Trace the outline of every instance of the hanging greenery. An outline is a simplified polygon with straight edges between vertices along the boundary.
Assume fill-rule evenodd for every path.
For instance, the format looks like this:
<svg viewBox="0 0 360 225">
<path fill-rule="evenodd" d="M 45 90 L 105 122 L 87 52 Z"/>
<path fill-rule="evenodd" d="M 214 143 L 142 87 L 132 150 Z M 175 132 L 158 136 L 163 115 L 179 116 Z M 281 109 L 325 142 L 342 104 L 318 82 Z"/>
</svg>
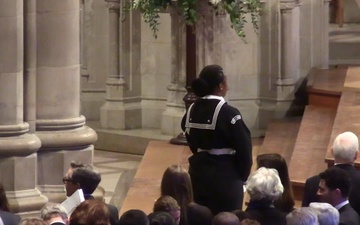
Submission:
<svg viewBox="0 0 360 225">
<path fill-rule="evenodd" d="M 180 12 L 184 19 L 187 25 L 195 26 L 199 14 L 197 13 L 198 5 L 200 0 L 179 0 L 175 1 L 169 0 L 131 0 L 130 9 L 140 11 L 145 22 L 148 23 L 153 33 L 154 37 L 157 37 L 157 34 L 160 16 L 160 11 L 176 5 L 176 7 Z M 231 26 L 234 29 L 238 36 L 244 39 L 246 36 L 244 31 L 244 27 L 247 22 L 245 15 L 250 13 L 251 17 L 251 22 L 256 32 L 259 28 L 258 21 L 261 11 L 261 4 L 260 0 L 206 0 L 213 9 L 216 15 L 223 14 L 228 14 L 230 18 Z"/>
</svg>

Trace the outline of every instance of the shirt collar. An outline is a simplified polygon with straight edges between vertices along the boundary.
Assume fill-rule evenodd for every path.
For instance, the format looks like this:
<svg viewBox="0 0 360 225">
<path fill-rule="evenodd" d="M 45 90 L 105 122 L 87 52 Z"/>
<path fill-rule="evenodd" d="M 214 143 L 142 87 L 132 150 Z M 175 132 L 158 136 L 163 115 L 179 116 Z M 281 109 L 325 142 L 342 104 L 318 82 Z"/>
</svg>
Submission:
<svg viewBox="0 0 360 225">
<path fill-rule="evenodd" d="M 221 100 L 225 101 L 225 100 L 222 96 L 212 95 L 207 95 L 201 98 L 206 99 L 217 99 L 221 101 Z"/>
<path fill-rule="evenodd" d="M 344 206 L 350 203 L 348 202 L 350 201 L 346 200 L 344 201 L 339 204 L 335 206 L 334 207 L 338 210 Z"/>
</svg>

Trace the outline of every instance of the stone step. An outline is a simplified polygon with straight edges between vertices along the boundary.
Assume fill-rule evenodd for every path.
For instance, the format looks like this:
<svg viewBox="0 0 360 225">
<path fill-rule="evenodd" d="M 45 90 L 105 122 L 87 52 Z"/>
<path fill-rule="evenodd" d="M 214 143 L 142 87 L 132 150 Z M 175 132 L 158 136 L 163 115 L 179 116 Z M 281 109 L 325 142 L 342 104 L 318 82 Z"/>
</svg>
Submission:
<svg viewBox="0 0 360 225">
<path fill-rule="evenodd" d="M 345 65 L 343 64 L 352 65 L 360 65 L 360 24 L 356 23 L 351 24 L 347 23 L 349 24 L 344 24 L 344 27 L 340 27 L 335 24 L 330 24 L 329 41 L 329 61 L 330 65 Z"/>
</svg>

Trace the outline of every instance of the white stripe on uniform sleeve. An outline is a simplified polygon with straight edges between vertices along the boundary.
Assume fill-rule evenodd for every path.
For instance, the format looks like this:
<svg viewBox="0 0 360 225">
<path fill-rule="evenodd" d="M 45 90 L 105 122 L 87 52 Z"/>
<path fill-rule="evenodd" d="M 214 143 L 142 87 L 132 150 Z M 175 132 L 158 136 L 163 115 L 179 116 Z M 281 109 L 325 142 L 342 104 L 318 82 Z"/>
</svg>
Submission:
<svg viewBox="0 0 360 225">
<path fill-rule="evenodd" d="M 241 119 L 241 115 L 236 115 L 236 116 L 232 118 L 231 123 L 234 124 L 236 123 L 236 121 Z"/>
</svg>

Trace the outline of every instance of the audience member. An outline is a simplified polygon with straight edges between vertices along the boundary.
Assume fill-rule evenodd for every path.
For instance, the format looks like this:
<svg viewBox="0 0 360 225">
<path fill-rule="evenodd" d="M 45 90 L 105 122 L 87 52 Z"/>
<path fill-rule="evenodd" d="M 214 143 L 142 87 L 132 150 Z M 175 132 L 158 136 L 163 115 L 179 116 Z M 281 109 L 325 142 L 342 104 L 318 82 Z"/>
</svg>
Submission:
<svg viewBox="0 0 360 225">
<path fill-rule="evenodd" d="M 212 225 L 239 225 L 240 222 L 237 216 L 234 214 L 230 212 L 221 212 L 214 216 L 213 220 Z"/>
<path fill-rule="evenodd" d="M 350 132 L 345 132 L 338 135 L 335 139 L 332 146 L 331 151 L 334 157 L 335 167 L 342 169 L 346 171 L 350 174 L 352 181 L 352 189 L 350 193 L 349 200 L 350 204 L 357 213 L 360 214 L 360 192 L 357 190 L 360 190 L 360 171 L 356 170 L 354 166 L 354 163 L 358 155 L 359 144 L 358 138 L 354 133 Z M 304 195 L 302 203 L 302 206 L 308 206 L 312 202 L 319 202 L 319 199 L 316 193 L 317 193 L 319 182 L 320 180 L 318 175 L 310 178 L 306 180 L 304 191 Z"/>
<path fill-rule="evenodd" d="M 56 203 L 48 203 L 41 209 L 40 214 L 40 216 L 47 224 L 52 225 L 67 225 L 68 223 L 68 218 L 66 209 L 60 204 Z"/>
<path fill-rule="evenodd" d="M 286 213 L 285 213 L 274 207 L 273 202 L 281 196 L 283 192 L 283 187 L 282 185 L 276 169 L 269 169 L 264 167 L 260 167 L 260 168 L 250 175 L 246 184 L 246 189 L 250 197 L 250 201 L 246 210 L 245 210 L 251 217 L 253 219 L 257 220 L 260 224 L 265 225 L 286 225 Z"/>
<path fill-rule="evenodd" d="M 178 225 L 179 225 L 181 212 L 180 209 L 180 207 L 176 200 L 172 197 L 167 195 L 164 195 L 157 199 L 157 200 L 154 205 L 153 212 L 156 212 L 161 211 L 169 213 L 174 219 Z"/>
<path fill-rule="evenodd" d="M 310 208 L 308 207 L 302 207 L 298 209 L 296 209 L 290 213 L 286 216 L 287 225 L 319 225 L 318 220 L 317 214 Z"/>
<path fill-rule="evenodd" d="M 130 209 L 122 214 L 118 222 L 118 225 L 149 225 L 149 221 L 147 216 L 142 210 L 136 209 Z"/>
<path fill-rule="evenodd" d="M 0 218 L 1 222 L 5 225 L 18 225 L 21 219 L 20 216 L 17 215 L 10 212 L 10 208 L 4 187 L 0 182 Z"/>
<path fill-rule="evenodd" d="M 322 202 L 327 202 L 333 206 L 339 211 L 340 215 L 340 224 L 351 225 L 360 225 L 360 218 L 359 216 L 349 203 L 348 198 L 350 193 L 351 187 L 351 178 L 348 172 L 342 169 L 336 167 L 332 167 L 319 174 L 320 179 L 318 192 L 319 198 Z"/>
<path fill-rule="evenodd" d="M 82 189 L 84 196 L 85 200 L 90 199 L 95 199 L 92 195 L 97 187 L 101 180 L 101 176 L 99 172 L 92 166 L 88 164 L 84 164 L 77 162 L 71 162 L 70 167 L 63 180 L 65 185 L 66 189 L 67 196 L 71 196 L 77 189 Z M 119 217 L 117 207 L 113 205 L 107 204 L 106 205 L 108 208 L 110 215 L 110 221 L 111 225 L 116 225 Z"/>
<path fill-rule="evenodd" d="M 176 222 L 170 214 L 166 212 L 158 211 L 159 212 L 154 212 L 149 214 L 148 218 L 149 220 L 149 224 L 152 225 L 176 225 Z"/>
<path fill-rule="evenodd" d="M 328 203 L 320 202 L 312 202 L 314 203 L 310 203 L 310 208 L 317 214 L 319 225 L 338 225 L 339 223 L 339 214 L 338 210 Z"/>
<path fill-rule="evenodd" d="M 295 203 L 294 198 L 293 191 L 289 176 L 287 164 L 285 160 L 280 154 L 276 153 L 271 153 L 267 154 L 262 154 L 257 156 L 257 164 L 258 168 L 263 167 L 277 169 L 282 184 L 284 188 L 284 192 L 283 193 L 278 199 L 274 201 L 274 206 L 278 209 L 287 213 L 291 212 L 294 208 Z"/>
<path fill-rule="evenodd" d="M 21 220 L 19 224 L 18 222 L 18 225 L 48 225 L 45 221 L 40 218 L 25 218 Z M 5 222 L 4 225 L 7 225 Z"/>
<path fill-rule="evenodd" d="M 91 199 L 83 201 L 80 205 L 77 206 L 70 216 L 69 225 L 109 225 L 110 221 L 108 208 L 105 203 L 100 200 Z"/>
<path fill-rule="evenodd" d="M 251 216 L 246 212 L 242 210 L 238 209 L 239 210 L 235 210 L 231 212 L 234 213 L 238 218 L 240 222 L 245 219 L 251 219 Z"/>
<path fill-rule="evenodd" d="M 188 221 L 188 225 L 211 225 L 212 223 L 213 215 L 210 209 L 206 207 L 200 205 L 193 202 L 191 202 L 188 206 L 187 213 Z"/>
<path fill-rule="evenodd" d="M 188 225 L 188 208 L 190 204 L 195 204 L 193 198 L 192 184 L 191 183 L 190 177 L 186 170 L 182 167 L 178 165 L 172 165 L 166 169 L 163 175 L 161 183 L 161 195 L 168 195 L 172 197 L 177 201 L 180 206 L 181 210 L 180 221 L 180 225 Z M 192 214 L 197 217 L 201 217 L 205 215 L 200 211 L 207 210 L 207 207 L 199 205 L 193 208 Z M 198 218 L 198 219 L 206 222 L 207 218 Z M 195 211 L 196 208 L 199 211 Z"/>
</svg>

